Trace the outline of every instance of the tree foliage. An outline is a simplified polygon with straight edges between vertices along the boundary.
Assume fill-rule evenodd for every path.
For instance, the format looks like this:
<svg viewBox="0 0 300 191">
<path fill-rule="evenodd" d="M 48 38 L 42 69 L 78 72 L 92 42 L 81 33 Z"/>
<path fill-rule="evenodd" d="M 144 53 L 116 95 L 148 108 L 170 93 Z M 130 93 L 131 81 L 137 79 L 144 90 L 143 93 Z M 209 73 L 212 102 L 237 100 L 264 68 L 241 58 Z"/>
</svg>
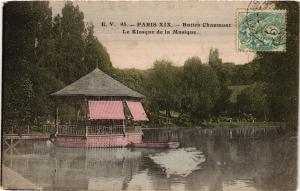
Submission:
<svg viewBox="0 0 300 191">
<path fill-rule="evenodd" d="M 151 104 L 150 106 L 154 120 L 158 120 L 157 119 L 159 115 L 159 111 L 162 110 L 166 111 L 167 118 L 171 118 L 171 110 L 176 110 L 178 106 L 178 99 L 179 101 L 178 95 L 180 79 L 179 78 L 179 71 L 171 62 L 164 60 L 158 60 L 154 62 L 153 67 L 148 71 L 147 82 L 147 87 L 148 93 L 146 93 Z"/>
<path fill-rule="evenodd" d="M 267 94 L 265 84 L 255 84 L 243 90 L 240 95 L 237 96 L 237 108 L 239 117 L 242 118 L 246 116 L 251 115 L 254 117 L 259 120 L 268 121 L 267 117 L 269 113 L 269 110 L 267 101 Z"/>
<path fill-rule="evenodd" d="M 208 64 L 213 68 L 215 68 L 222 63 L 222 61 L 219 56 L 219 52 L 218 49 L 215 49 L 211 48 L 209 54 L 209 59 Z"/>
<path fill-rule="evenodd" d="M 183 70 L 183 88 L 182 93 L 183 97 L 182 102 L 183 111 L 189 114 L 193 123 L 198 123 L 201 121 L 210 117 L 212 109 L 218 98 L 219 94 L 219 82 L 216 74 L 210 66 L 202 64 L 201 59 L 194 57 L 187 60 L 184 65 Z"/>
<path fill-rule="evenodd" d="M 94 35 L 93 27 L 84 23 L 84 17 L 78 6 L 75 7 L 71 2 L 67 2 L 62 10 L 62 16 L 58 15 L 52 18 L 52 12 L 48 2 L 7 2 L 4 7 L 4 45 L 5 49 L 3 67 L 3 112 L 3 118 L 5 123 L 18 121 L 21 123 L 35 123 L 39 121 L 45 121 L 45 118 L 49 118 L 54 110 L 53 106 L 54 104 L 49 95 L 53 92 L 74 81 L 96 67 L 98 62 L 99 68 L 105 71 L 111 67 L 109 56 L 105 49 Z"/>
</svg>

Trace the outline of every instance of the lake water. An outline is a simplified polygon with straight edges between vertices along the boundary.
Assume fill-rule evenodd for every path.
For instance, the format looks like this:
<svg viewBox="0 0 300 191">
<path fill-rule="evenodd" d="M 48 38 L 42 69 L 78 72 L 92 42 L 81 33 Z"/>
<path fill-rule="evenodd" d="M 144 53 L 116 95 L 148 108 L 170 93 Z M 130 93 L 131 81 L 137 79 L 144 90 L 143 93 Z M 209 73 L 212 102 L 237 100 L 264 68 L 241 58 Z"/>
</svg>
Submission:
<svg viewBox="0 0 300 191">
<path fill-rule="evenodd" d="M 2 165 L 25 178 L 38 187 L 51 190 L 105 190 L 109 191 L 118 190 L 188 190 L 211 191 L 285 191 L 296 189 L 297 161 L 297 138 L 286 138 L 278 137 L 253 139 L 253 138 L 232 139 L 216 136 L 200 138 L 196 131 L 182 134 L 181 139 L 182 148 L 171 150 L 117 148 L 105 149 L 57 148 L 48 141 L 25 141 L 17 145 L 14 151 L 3 147 L 3 160 Z M 13 182 L 14 188 L 18 189 L 19 184 L 7 178 L 2 180 L 5 187 L 8 182 Z"/>
</svg>

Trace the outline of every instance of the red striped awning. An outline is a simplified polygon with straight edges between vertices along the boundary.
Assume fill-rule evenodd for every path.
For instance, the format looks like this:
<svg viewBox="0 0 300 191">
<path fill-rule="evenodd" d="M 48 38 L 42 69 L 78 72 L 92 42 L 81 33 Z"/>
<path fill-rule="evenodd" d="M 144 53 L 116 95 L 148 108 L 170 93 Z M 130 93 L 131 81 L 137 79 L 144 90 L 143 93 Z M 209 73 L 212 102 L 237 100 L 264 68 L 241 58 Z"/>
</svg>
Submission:
<svg viewBox="0 0 300 191">
<path fill-rule="evenodd" d="M 127 104 L 134 121 L 149 121 L 142 105 L 140 102 L 128 101 L 126 101 Z"/>
<path fill-rule="evenodd" d="M 118 120 L 125 119 L 123 106 L 122 101 L 88 101 L 89 107 L 90 120 L 91 119 L 109 119 Z"/>
</svg>

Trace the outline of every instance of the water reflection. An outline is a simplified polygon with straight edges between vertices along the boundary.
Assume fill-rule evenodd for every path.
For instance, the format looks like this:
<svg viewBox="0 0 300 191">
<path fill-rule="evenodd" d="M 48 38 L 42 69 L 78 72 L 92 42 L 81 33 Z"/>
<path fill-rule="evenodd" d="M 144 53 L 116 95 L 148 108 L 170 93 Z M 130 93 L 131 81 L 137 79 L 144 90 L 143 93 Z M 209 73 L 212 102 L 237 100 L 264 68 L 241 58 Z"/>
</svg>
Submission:
<svg viewBox="0 0 300 191">
<path fill-rule="evenodd" d="M 131 149 L 124 148 L 108 149 L 92 149 L 58 148 L 44 141 L 26 141 L 18 145 L 15 150 L 7 150 L 3 156 L 3 165 L 17 173 L 36 185 L 45 189 L 58 190 L 160 190 L 193 190 L 224 191 L 245 190 L 249 191 L 290 190 L 296 190 L 296 164 L 297 160 L 296 151 L 296 140 L 285 138 L 249 139 L 230 140 L 220 137 L 199 138 L 196 132 L 181 134 L 181 141 L 184 148 L 173 150 Z M 4 178 L 3 182 L 5 187 L 10 180 Z M 15 183 L 13 187 L 18 189 L 21 184 Z"/>
<path fill-rule="evenodd" d="M 185 177 L 191 173 L 193 172 L 191 171 L 197 170 L 200 168 L 200 164 L 204 162 L 205 158 L 202 152 L 198 151 L 194 148 L 180 148 L 182 149 L 171 150 L 161 153 L 157 153 L 149 155 L 149 156 L 155 163 L 160 165 L 164 170 L 167 175 L 168 178 L 173 175 L 177 175 Z"/>
</svg>

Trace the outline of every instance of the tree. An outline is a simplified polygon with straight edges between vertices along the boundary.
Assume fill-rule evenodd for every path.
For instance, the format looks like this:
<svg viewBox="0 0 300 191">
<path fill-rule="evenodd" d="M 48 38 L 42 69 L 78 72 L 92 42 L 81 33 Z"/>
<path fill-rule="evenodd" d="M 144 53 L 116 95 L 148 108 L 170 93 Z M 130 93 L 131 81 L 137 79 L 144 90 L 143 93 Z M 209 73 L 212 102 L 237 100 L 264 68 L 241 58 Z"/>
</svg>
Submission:
<svg viewBox="0 0 300 191">
<path fill-rule="evenodd" d="M 97 66 L 98 67 L 105 72 L 110 72 L 112 68 L 112 64 L 111 63 L 110 58 L 105 48 L 98 40 L 94 35 L 94 25 L 91 23 L 87 25 L 84 39 L 85 41 L 85 53 L 84 62 L 83 62 L 86 68 L 86 71 L 90 71 L 96 67 Z"/>
<path fill-rule="evenodd" d="M 234 73 L 232 79 L 232 84 L 235 85 L 248 85 L 260 80 L 257 75 L 258 71 L 257 72 L 257 67 L 259 67 L 256 62 L 255 60 L 251 62 L 243 65 L 236 65 L 234 69 Z"/>
<path fill-rule="evenodd" d="M 222 63 L 222 61 L 219 57 L 219 53 L 218 49 L 215 49 L 211 48 L 209 53 L 209 57 L 208 64 L 213 68 L 215 68 Z"/>
<path fill-rule="evenodd" d="M 223 84 L 220 84 L 220 95 L 216 102 L 214 106 L 213 113 L 214 116 L 217 117 L 221 115 L 221 116 L 228 117 L 232 116 L 234 109 L 234 105 L 230 102 L 230 98 L 232 93 L 232 90 L 228 88 L 229 87 Z"/>
<path fill-rule="evenodd" d="M 215 71 L 221 84 L 224 84 L 224 86 L 228 86 L 232 84 L 234 74 L 235 70 L 235 65 L 232 63 L 221 63 L 215 67 Z"/>
<path fill-rule="evenodd" d="M 84 20 L 84 15 L 79 9 L 78 4 L 75 8 L 71 2 L 66 2 L 64 7 L 62 10 L 62 16 L 57 15 L 54 19 L 53 28 L 54 35 L 57 47 L 56 48 L 59 55 L 57 62 L 58 74 L 58 78 L 66 84 L 73 82 L 87 72 L 86 66 L 82 63 L 84 59 L 84 49 L 85 45 L 84 40 L 85 25 Z"/>
<path fill-rule="evenodd" d="M 147 80 L 147 70 L 141 70 L 133 68 L 131 69 L 123 69 L 113 68 L 111 71 L 111 76 L 124 84 L 130 88 L 139 92 L 143 94 L 146 94 L 147 92 L 147 86 L 146 88 Z"/>
<path fill-rule="evenodd" d="M 255 84 L 243 90 L 237 97 L 237 106 L 238 112 L 241 118 L 243 116 L 240 114 L 250 114 L 257 119 L 267 121 L 269 112 L 269 107 L 267 99 L 266 88 L 265 84 Z"/>
<path fill-rule="evenodd" d="M 220 85 L 216 74 L 213 69 L 209 66 L 202 64 L 201 60 L 197 57 L 193 57 L 185 61 L 183 69 L 183 80 L 182 93 L 183 97 L 182 100 L 181 107 L 184 112 L 188 113 L 193 123 L 196 124 L 205 119 L 209 118 L 212 110 L 219 96 Z"/>
<path fill-rule="evenodd" d="M 110 73 L 112 66 L 109 56 L 105 48 L 94 35 L 94 27 L 92 23 L 84 24 L 84 15 L 79 9 L 78 5 L 74 6 L 72 2 L 67 2 L 62 10 L 62 16 L 58 15 L 53 19 L 53 35 L 55 39 L 55 43 L 57 52 L 56 62 L 57 70 L 57 78 L 61 79 L 66 85 L 74 81 L 92 70 L 97 66 L 105 72 Z"/>
<path fill-rule="evenodd" d="M 158 60 L 154 62 L 153 68 L 149 70 L 147 87 L 148 91 L 146 95 L 148 100 L 150 100 L 151 104 L 150 110 L 154 119 L 157 122 L 159 115 L 159 111 L 165 110 L 168 118 L 172 117 L 171 116 L 171 111 L 178 109 L 178 94 L 180 86 L 179 85 L 180 80 L 179 79 L 179 72 L 176 68 L 170 61 L 162 60 Z"/>
<path fill-rule="evenodd" d="M 38 90 L 33 78 L 38 73 L 32 68 L 42 67 L 46 67 L 51 61 L 50 57 L 52 48 L 51 29 L 52 14 L 48 2 L 7 2 L 4 7 L 4 48 L 5 46 L 3 69 L 3 112 L 3 118 L 5 123 L 11 120 L 18 121 L 21 123 L 28 123 L 33 121 L 34 116 L 32 111 L 42 106 L 35 104 L 35 96 L 42 96 Z M 38 112 L 42 110 L 41 108 Z"/>
</svg>

